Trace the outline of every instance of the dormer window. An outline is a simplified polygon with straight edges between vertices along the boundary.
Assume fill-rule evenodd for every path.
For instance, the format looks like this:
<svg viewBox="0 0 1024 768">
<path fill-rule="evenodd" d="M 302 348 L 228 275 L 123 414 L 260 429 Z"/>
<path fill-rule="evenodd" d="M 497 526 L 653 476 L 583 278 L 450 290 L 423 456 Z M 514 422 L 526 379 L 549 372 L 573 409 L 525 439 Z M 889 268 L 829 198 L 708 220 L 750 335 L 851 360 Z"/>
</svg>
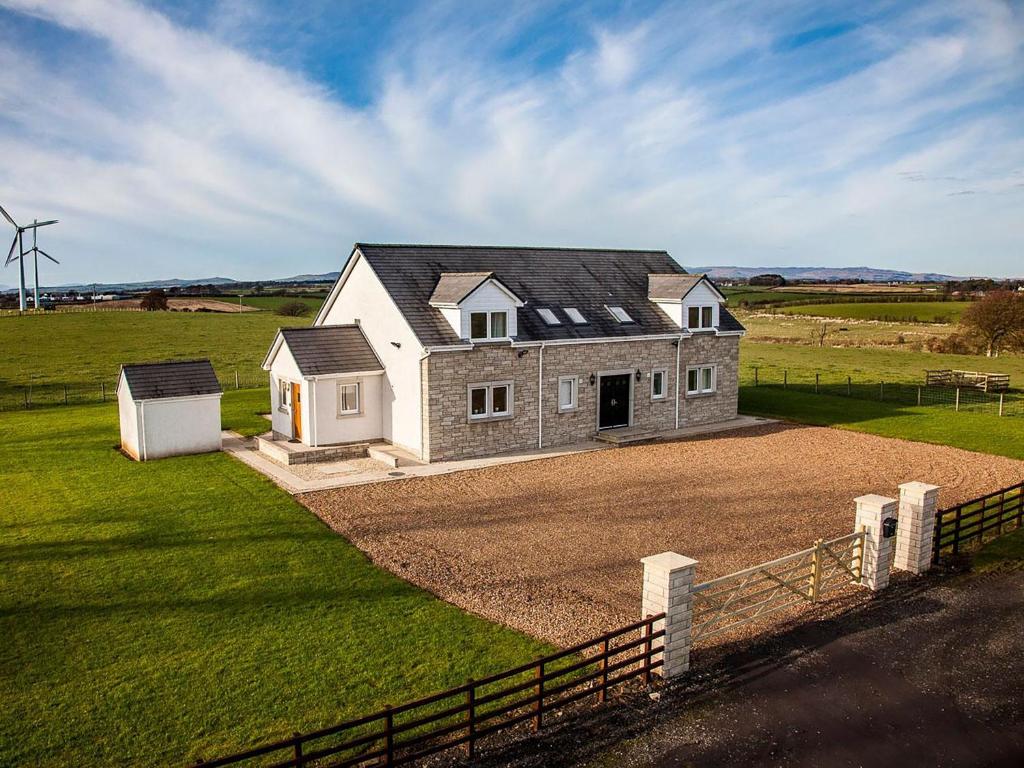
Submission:
<svg viewBox="0 0 1024 768">
<path fill-rule="evenodd" d="M 566 314 L 574 324 L 587 324 L 587 320 L 577 308 L 571 307 L 562 308 Z"/>
<path fill-rule="evenodd" d="M 470 340 L 503 339 L 508 338 L 508 313 L 504 311 L 493 311 L 489 312 L 470 312 Z"/>
<path fill-rule="evenodd" d="M 714 327 L 713 316 L 713 306 L 709 305 L 704 305 L 700 306 L 687 306 L 687 327 L 690 329 L 710 329 Z"/>
<path fill-rule="evenodd" d="M 559 325 L 562 323 L 550 308 L 538 308 L 537 312 L 547 325 Z"/>
<path fill-rule="evenodd" d="M 632 323 L 634 322 L 630 315 L 620 306 L 614 306 L 606 305 L 606 307 L 612 316 L 620 323 Z"/>
</svg>

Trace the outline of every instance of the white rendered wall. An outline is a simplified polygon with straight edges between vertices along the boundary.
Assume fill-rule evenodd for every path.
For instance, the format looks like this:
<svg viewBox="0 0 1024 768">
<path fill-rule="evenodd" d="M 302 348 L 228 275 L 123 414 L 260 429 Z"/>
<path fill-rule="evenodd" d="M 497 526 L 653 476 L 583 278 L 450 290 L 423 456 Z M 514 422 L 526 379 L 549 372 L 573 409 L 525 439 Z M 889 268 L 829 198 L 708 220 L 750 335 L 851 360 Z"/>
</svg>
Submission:
<svg viewBox="0 0 1024 768">
<path fill-rule="evenodd" d="M 145 444 L 144 458 L 148 460 L 170 456 L 220 451 L 221 447 L 221 422 L 220 395 L 181 399 L 150 400 L 139 403 L 140 413 L 140 426 Z"/>
<path fill-rule="evenodd" d="M 315 389 L 315 432 L 313 437 L 319 446 L 341 443 L 373 441 L 381 440 L 383 434 L 383 425 L 381 405 L 383 374 L 356 378 L 341 376 L 337 378 L 319 379 L 310 383 Z M 341 382 L 349 383 L 360 382 L 360 414 L 338 415 L 338 387 Z"/>
<path fill-rule="evenodd" d="M 418 455 L 422 455 L 422 403 L 420 361 L 423 348 L 386 290 L 365 260 L 357 254 L 355 263 L 336 299 L 319 324 L 324 325 L 353 323 L 359 321 L 363 332 L 385 368 L 380 400 L 383 438 Z"/>
<path fill-rule="evenodd" d="M 131 398 L 122 373 L 117 386 L 117 395 L 119 414 L 120 437 L 122 449 L 137 459 L 141 456 L 138 427 L 138 410 L 137 405 Z"/>
<path fill-rule="evenodd" d="M 683 320 L 682 304 L 678 302 L 655 302 L 658 307 L 663 310 L 678 327 L 682 328 Z"/>
<path fill-rule="evenodd" d="M 306 426 L 308 421 L 305 411 L 309 401 L 307 383 L 303 378 L 286 343 L 282 343 L 271 365 L 271 404 L 272 428 L 274 432 L 288 436 L 292 436 L 292 416 L 290 408 L 284 410 L 280 409 L 279 394 L 279 382 L 283 380 L 300 384 L 302 412 L 300 416 L 303 429 L 303 442 L 309 444 Z"/>
</svg>

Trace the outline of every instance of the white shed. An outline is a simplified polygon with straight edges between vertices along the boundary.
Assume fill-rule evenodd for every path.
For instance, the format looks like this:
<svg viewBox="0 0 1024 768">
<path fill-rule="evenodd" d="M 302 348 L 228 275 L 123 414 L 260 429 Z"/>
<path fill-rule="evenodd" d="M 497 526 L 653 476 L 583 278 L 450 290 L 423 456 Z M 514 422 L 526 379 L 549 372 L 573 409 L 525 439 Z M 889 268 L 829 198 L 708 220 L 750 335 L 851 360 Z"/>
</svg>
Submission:
<svg viewBox="0 0 1024 768">
<path fill-rule="evenodd" d="M 122 365 L 117 387 L 122 450 L 139 461 L 173 456 L 219 451 L 221 447 L 221 425 L 220 402 L 223 392 L 209 359 Z"/>
</svg>

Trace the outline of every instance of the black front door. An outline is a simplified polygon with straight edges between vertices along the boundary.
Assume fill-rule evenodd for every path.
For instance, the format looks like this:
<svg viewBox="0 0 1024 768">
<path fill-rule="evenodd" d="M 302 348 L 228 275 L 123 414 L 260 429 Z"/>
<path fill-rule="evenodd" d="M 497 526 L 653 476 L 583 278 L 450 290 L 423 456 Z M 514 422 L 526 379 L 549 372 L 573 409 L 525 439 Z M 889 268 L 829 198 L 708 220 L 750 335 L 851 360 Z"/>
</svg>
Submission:
<svg viewBox="0 0 1024 768">
<path fill-rule="evenodd" d="M 599 409 L 599 429 L 605 429 L 628 426 L 630 414 L 630 374 L 600 376 Z"/>
</svg>

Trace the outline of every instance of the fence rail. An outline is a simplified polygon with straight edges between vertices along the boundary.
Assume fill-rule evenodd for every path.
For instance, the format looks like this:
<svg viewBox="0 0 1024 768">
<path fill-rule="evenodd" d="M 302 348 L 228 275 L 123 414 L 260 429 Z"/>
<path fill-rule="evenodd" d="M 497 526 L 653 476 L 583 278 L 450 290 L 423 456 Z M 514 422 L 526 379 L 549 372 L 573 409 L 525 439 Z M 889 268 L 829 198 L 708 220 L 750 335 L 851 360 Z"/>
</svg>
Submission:
<svg viewBox="0 0 1024 768">
<path fill-rule="evenodd" d="M 45 383 L 14 385 L 0 385 L 0 411 L 25 410 L 70 405 L 106 402 L 116 398 L 116 379 L 109 381 L 100 381 L 92 383 Z M 266 388 L 270 385 L 266 372 L 253 373 L 234 370 L 230 372 L 218 374 L 218 379 L 225 390 Z"/>
<path fill-rule="evenodd" d="M 981 413 L 1002 416 L 1024 416 L 1024 394 L 1018 391 L 986 392 L 974 386 L 931 386 L 881 380 L 869 381 L 855 381 L 851 376 L 841 377 L 830 374 L 793 374 L 787 369 L 769 369 L 754 366 L 752 377 L 747 382 L 759 387 L 778 387 L 803 393 L 839 396 L 904 405 L 946 407 L 958 412 Z"/>
<path fill-rule="evenodd" d="M 861 579 L 865 532 L 860 531 L 830 541 L 818 540 L 811 548 L 694 586 L 694 618 L 692 637 L 694 643 L 726 633 L 771 614 L 800 604 L 817 601 L 825 593 L 853 580 Z"/>
<path fill-rule="evenodd" d="M 985 541 L 1019 529 L 1024 523 L 1024 481 L 967 502 L 937 512 L 933 544 L 933 562 L 939 564 L 945 556 L 958 556 L 962 550 L 980 547 Z"/>
<path fill-rule="evenodd" d="M 432 754 L 462 746 L 472 760 L 481 740 L 493 734 L 528 722 L 535 731 L 541 728 L 547 713 L 589 698 L 604 703 L 610 690 L 638 676 L 649 685 L 653 670 L 662 666 L 664 629 L 654 628 L 666 615 L 661 613 L 573 647 L 480 680 L 471 680 L 461 686 L 314 732 L 300 734 L 239 753 L 209 761 L 198 760 L 195 765 L 211 768 L 270 759 L 275 768 L 327 765 L 337 768 L 367 764 L 389 766 L 408 764 Z"/>
</svg>

